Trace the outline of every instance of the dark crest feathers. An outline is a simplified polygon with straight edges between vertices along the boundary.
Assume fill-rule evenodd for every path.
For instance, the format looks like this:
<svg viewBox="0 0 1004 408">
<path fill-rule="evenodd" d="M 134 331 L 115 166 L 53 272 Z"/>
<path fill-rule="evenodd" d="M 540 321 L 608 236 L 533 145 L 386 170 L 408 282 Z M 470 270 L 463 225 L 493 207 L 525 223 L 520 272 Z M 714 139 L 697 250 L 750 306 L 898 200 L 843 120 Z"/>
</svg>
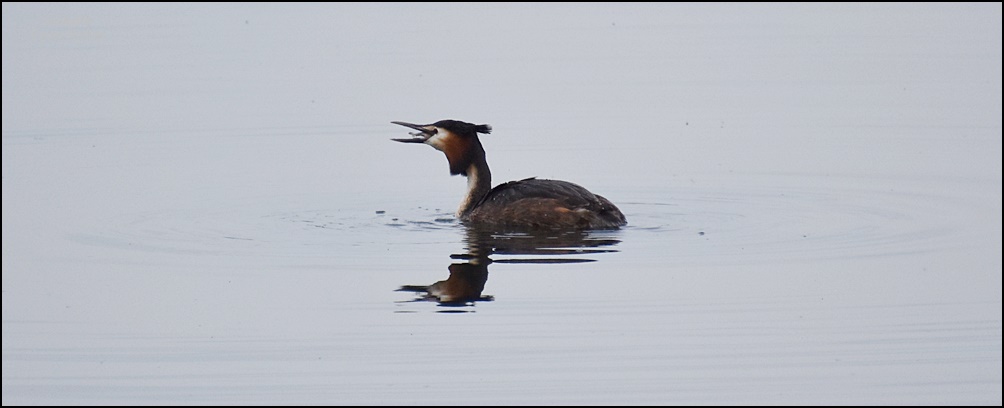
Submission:
<svg viewBox="0 0 1004 408">
<path fill-rule="evenodd" d="M 472 123 L 454 120 L 442 120 L 431 125 L 443 128 L 451 131 L 460 136 L 476 136 L 477 133 L 486 134 L 490 134 L 492 130 L 491 126 L 487 124 L 476 125 Z"/>
</svg>

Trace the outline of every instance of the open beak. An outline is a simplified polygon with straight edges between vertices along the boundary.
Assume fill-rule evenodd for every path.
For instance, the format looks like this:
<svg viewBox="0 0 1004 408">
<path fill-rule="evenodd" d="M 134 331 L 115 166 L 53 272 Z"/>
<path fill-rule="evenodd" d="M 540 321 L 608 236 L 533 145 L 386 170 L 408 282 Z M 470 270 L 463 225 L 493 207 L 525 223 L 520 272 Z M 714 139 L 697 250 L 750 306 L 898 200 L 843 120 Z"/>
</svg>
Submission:
<svg viewBox="0 0 1004 408">
<path fill-rule="evenodd" d="M 434 127 L 418 125 L 404 122 L 392 121 L 391 123 L 418 130 L 409 134 L 413 136 L 412 138 L 394 138 L 390 140 L 406 143 L 424 143 L 437 133 Z"/>
</svg>

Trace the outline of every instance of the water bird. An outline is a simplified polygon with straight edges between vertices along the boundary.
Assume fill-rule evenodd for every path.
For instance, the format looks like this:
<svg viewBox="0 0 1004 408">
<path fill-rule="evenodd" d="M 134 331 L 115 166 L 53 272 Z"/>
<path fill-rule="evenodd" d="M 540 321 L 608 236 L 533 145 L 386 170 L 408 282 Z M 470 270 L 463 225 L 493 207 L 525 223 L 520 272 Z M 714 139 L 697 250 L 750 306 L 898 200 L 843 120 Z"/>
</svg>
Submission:
<svg viewBox="0 0 1004 408">
<path fill-rule="evenodd" d="M 451 175 L 462 175 L 467 177 L 467 191 L 456 212 L 458 218 L 467 225 L 508 230 L 565 229 L 615 229 L 627 224 L 625 216 L 612 202 L 576 184 L 566 181 L 530 178 L 504 183 L 491 188 L 491 175 L 484 150 L 477 134 L 491 134 L 492 126 L 485 124 L 478 125 L 456 120 L 442 120 L 431 124 L 423 125 L 395 121 L 391 123 L 414 129 L 411 138 L 395 138 L 391 140 L 404 143 L 425 143 L 444 153 L 448 161 Z"/>
</svg>

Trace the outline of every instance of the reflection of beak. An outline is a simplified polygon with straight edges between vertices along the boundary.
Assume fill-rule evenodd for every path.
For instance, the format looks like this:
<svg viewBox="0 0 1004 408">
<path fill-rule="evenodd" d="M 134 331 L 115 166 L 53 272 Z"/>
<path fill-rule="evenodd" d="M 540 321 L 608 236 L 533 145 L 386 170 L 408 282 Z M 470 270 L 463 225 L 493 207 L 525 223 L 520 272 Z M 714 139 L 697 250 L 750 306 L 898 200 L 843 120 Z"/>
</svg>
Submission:
<svg viewBox="0 0 1004 408">
<path fill-rule="evenodd" d="M 392 121 L 391 123 L 411 128 L 416 130 L 419 132 L 409 133 L 414 137 L 410 138 L 394 138 L 390 140 L 406 143 L 423 143 L 435 135 L 436 131 L 435 128 L 429 129 L 423 126 L 404 122 Z"/>
</svg>

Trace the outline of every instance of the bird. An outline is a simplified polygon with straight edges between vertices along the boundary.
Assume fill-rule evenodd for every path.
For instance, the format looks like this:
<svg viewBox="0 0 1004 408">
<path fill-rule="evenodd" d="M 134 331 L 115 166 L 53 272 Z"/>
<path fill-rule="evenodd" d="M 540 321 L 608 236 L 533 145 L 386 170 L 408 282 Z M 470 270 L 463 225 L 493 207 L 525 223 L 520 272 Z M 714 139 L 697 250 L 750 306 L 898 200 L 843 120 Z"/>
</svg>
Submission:
<svg viewBox="0 0 1004 408">
<path fill-rule="evenodd" d="M 467 177 L 467 190 L 456 212 L 456 217 L 463 223 L 471 226 L 512 231 L 535 230 L 574 230 L 617 229 L 627 224 L 624 214 L 609 200 L 593 193 L 581 186 L 567 181 L 531 178 L 503 183 L 493 188 L 491 184 L 491 174 L 484 149 L 477 135 L 492 133 L 492 126 L 485 124 L 476 124 L 448 119 L 425 125 L 396 121 L 390 123 L 413 129 L 410 138 L 394 138 L 390 140 L 405 143 L 423 143 L 443 152 L 447 158 L 451 175 L 461 175 Z"/>
</svg>

